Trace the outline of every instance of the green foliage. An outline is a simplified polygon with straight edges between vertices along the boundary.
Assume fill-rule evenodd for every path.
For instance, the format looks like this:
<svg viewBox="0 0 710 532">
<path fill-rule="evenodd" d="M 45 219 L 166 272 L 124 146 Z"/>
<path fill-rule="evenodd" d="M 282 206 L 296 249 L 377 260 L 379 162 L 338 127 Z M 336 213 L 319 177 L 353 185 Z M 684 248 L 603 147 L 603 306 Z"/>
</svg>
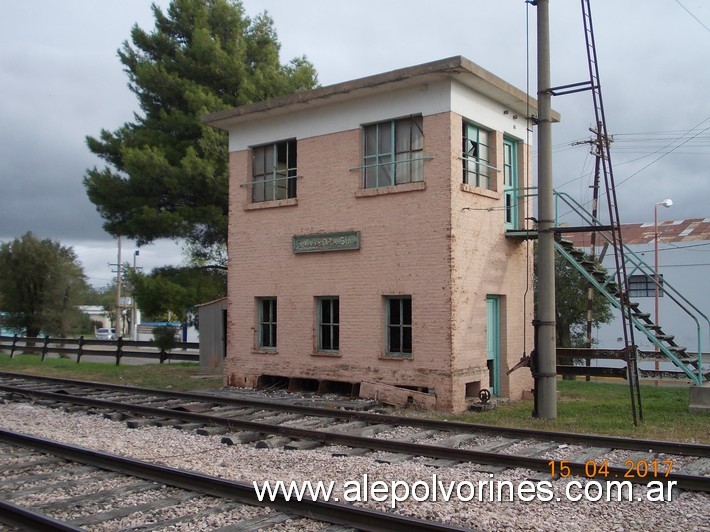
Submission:
<svg viewBox="0 0 710 532">
<path fill-rule="evenodd" d="M 106 162 L 107 168 L 87 170 L 84 182 L 89 197 L 105 220 L 104 227 L 110 234 L 127 236 L 145 244 L 159 238 L 184 238 L 191 244 L 193 251 L 209 256 L 212 249 L 224 249 L 227 233 L 228 181 L 227 134 L 202 124 L 201 117 L 210 112 L 313 88 L 318 81 L 314 67 L 302 56 L 284 66 L 279 61 L 279 45 L 271 17 L 263 14 L 253 19 L 246 17 L 240 0 L 173 0 L 165 13 L 154 4 L 155 29 L 151 34 L 134 25 L 130 43 L 126 41 L 118 53 L 129 79 L 129 87 L 137 96 L 142 114 L 114 132 L 102 130 L 99 137 L 87 137 L 88 148 Z"/>
<path fill-rule="evenodd" d="M 556 252 L 555 257 L 556 333 L 558 347 L 584 347 L 586 342 L 586 332 L 588 304 L 588 294 L 589 282 L 563 257 Z M 595 289 L 592 293 L 592 328 L 597 328 L 602 324 L 610 322 L 613 316 L 611 303 Z M 537 252 L 535 258 L 535 287 L 537 291 Z M 603 266 L 598 266 L 603 270 Z"/>
<path fill-rule="evenodd" d="M 39 240 L 30 231 L 20 238 L 0 245 L 0 299 L 2 310 L 8 313 L 4 323 L 7 328 L 25 329 L 27 336 L 35 337 L 42 333 L 52 336 L 68 337 L 80 330 L 81 314 L 77 307 L 87 289 L 84 272 L 73 250 L 49 239 Z"/>
<path fill-rule="evenodd" d="M 135 295 L 138 306 L 145 317 L 152 320 L 170 320 L 174 317 L 184 322 L 186 316 L 186 310 L 200 304 L 226 296 L 226 272 L 220 269 L 163 267 L 152 271 L 149 276 L 138 272 L 132 274 L 132 281 L 135 288 Z"/>
<path fill-rule="evenodd" d="M 167 325 L 153 328 L 153 343 L 163 352 L 168 353 L 177 346 L 177 341 L 175 337 L 176 331 L 174 327 Z"/>
<path fill-rule="evenodd" d="M 98 382 L 180 391 L 218 389 L 223 386 L 222 377 L 206 378 L 195 378 L 200 372 L 199 364 L 182 362 L 167 365 L 158 363 L 138 365 L 124 364 L 117 366 L 109 356 L 105 362 L 89 362 L 84 357 L 78 365 L 74 359 L 46 358 L 43 362 L 38 355 L 16 355 L 11 359 L 8 354 L 0 354 L 0 370 Z"/>
<path fill-rule="evenodd" d="M 589 282 L 571 264 L 560 255 L 556 253 L 555 260 L 556 301 L 557 345 L 561 347 L 584 347 L 586 340 L 586 328 L 588 312 L 588 294 Z M 613 317 L 611 303 L 596 290 L 592 290 L 592 324 L 594 328 L 598 328 L 600 324 L 609 323 Z"/>
<path fill-rule="evenodd" d="M 612 435 L 635 438 L 658 439 L 672 441 L 692 441 L 698 443 L 710 443 L 710 434 L 708 430 L 710 414 L 692 414 L 688 412 L 688 389 L 684 386 L 663 386 L 641 385 L 644 419 L 637 427 L 633 425 L 629 397 L 629 389 L 625 381 L 608 382 L 558 381 L 557 385 L 561 396 L 558 405 L 558 417 L 554 419 L 535 419 L 531 418 L 532 400 L 498 404 L 495 409 L 481 413 L 458 415 L 456 419 L 476 423 L 546 430 Z"/>
</svg>

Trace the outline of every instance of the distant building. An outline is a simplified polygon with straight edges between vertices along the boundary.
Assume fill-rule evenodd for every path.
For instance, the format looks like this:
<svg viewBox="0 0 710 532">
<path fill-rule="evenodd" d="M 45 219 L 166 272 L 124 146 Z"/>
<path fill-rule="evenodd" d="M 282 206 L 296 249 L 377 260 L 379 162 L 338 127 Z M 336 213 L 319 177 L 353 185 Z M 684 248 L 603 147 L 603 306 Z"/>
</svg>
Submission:
<svg viewBox="0 0 710 532">
<path fill-rule="evenodd" d="M 221 373 L 223 369 L 223 360 L 226 355 L 227 307 L 227 297 L 202 304 L 196 306 L 199 325 L 199 341 L 200 369 L 202 373 Z"/>
<path fill-rule="evenodd" d="M 697 352 L 699 339 L 704 352 L 710 352 L 710 333 L 707 322 L 699 324 L 681 308 L 689 303 L 706 315 L 710 315 L 710 282 L 710 217 L 659 222 L 658 229 L 659 237 L 658 241 L 659 257 L 658 271 L 663 287 L 659 292 L 658 303 L 659 317 L 655 320 L 655 286 L 654 282 L 655 254 L 655 229 L 653 223 L 622 224 L 621 229 L 622 242 L 650 267 L 643 271 L 627 267 L 631 300 L 640 304 L 640 309 L 649 313 L 656 323 L 662 326 L 664 331 L 675 336 L 675 341 L 687 348 L 689 352 Z M 597 332 L 598 346 L 604 348 L 623 348 L 623 331 L 617 311 L 617 318 L 610 324 L 602 325 Z M 576 246 L 590 251 L 591 235 L 586 233 L 565 234 L 566 239 L 573 241 Z M 636 334 L 635 340 L 640 349 L 653 351 L 654 347 L 648 338 L 641 334 Z M 609 269 L 613 269 L 613 256 L 608 253 L 603 262 Z M 684 302 L 671 288 L 689 301 Z M 706 362 L 710 363 L 710 357 L 705 357 Z"/>
<path fill-rule="evenodd" d="M 97 328 L 107 328 L 111 326 L 111 321 L 108 313 L 104 307 L 100 305 L 81 305 L 79 308 L 81 312 L 85 314 L 95 323 Z"/>
<path fill-rule="evenodd" d="M 516 229 L 531 212 L 531 202 L 517 191 L 531 184 L 529 117 L 536 114 L 536 100 L 461 56 L 446 59 L 210 114 L 204 122 L 229 132 L 230 172 L 228 332 L 224 375 L 228 385 L 255 387 L 287 382 L 290 387 L 317 390 L 344 389 L 356 393 L 363 387 L 385 394 L 392 387 L 442 409 L 462 411 L 484 388 L 499 396 L 517 400 L 533 383 L 528 369 L 506 374 L 533 345 L 532 244 L 506 237 L 505 229 Z"/>
</svg>

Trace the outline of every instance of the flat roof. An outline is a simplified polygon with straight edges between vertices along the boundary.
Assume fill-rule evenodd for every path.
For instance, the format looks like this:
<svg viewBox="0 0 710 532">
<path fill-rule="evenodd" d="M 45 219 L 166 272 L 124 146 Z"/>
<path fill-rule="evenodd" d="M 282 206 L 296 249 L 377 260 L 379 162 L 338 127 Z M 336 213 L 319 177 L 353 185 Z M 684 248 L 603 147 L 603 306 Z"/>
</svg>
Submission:
<svg viewBox="0 0 710 532">
<path fill-rule="evenodd" d="M 392 89 L 394 85 L 411 85 L 444 78 L 453 78 L 477 92 L 487 96 L 523 116 L 537 114 L 537 100 L 495 75 L 462 56 L 455 56 L 444 59 L 314 89 L 211 113 L 202 118 L 203 123 L 225 130 L 243 121 L 253 119 L 253 114 L 264 113 L 275 116 L 310 107 L 315 107 L 335 103 L 370 93 L 385 92 Z M 553 121 L 557 122 L 560 118 L 559 113 L 552 111 Z"/>
</svg>

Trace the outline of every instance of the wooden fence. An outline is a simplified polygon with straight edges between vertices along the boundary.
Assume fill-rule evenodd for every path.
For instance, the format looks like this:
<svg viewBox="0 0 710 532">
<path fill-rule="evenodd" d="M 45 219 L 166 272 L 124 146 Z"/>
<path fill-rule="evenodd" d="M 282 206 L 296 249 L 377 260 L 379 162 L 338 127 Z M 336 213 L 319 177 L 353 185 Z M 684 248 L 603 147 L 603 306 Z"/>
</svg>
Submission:
<svg viewBox="0 0 710 532">
<path fill-rule="evenodd" d="M 74 338 L 26 337 L 15 335 L 13 336 L 0 336 L 0 350 L 8 350 L 12 359 L 17 353 L 40 353 L 42 362 L 50 354 L 56 354 L 60 356 L 69 355 L 76 355 L 76 363 L 80 362 L 82 357 L 87 355 L 111 358 L 115 358 L 115 364 L 120 365 L 122 359 L 129 358 L 151 359 L 162 363 L 166 361 L 180 361 L 199 362 L 199 343 L 192 342 L 178 343 L 169 353 L 157 347 L 153 341 L 127 341 L 121 337 L 114 341 L 87 339 L 83 337 Z"/>
</svg>

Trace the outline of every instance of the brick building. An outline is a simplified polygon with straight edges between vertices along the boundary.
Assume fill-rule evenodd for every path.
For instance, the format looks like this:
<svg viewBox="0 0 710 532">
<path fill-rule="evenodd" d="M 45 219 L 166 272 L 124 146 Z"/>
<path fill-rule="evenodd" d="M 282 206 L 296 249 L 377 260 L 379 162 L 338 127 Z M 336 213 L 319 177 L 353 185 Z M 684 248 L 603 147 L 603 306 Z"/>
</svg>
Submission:
<svg viewBox="0 0 710 532">
<path fill-rule="evenodd" d="M 485 388 L 502 397 L 517 399 L 533 384 L 528 369 L 505 374 L 533 344 L 532 246 L 523 240 L 506 238 L 506 230 L 519 228 L 532 211 L 529 199 L 518 191 L 530 184 L 530 116 L 536 115 L 536 101 L 463 57 L 454 57 L 211 114 L 204 122 L 229 132 L 230 180 L 228 330 L 225 380 L 228 385 L 254 387 L 283 383 L 298 388 L 398 395 L 445 410 L 462 411 Z"/>
</svg>

